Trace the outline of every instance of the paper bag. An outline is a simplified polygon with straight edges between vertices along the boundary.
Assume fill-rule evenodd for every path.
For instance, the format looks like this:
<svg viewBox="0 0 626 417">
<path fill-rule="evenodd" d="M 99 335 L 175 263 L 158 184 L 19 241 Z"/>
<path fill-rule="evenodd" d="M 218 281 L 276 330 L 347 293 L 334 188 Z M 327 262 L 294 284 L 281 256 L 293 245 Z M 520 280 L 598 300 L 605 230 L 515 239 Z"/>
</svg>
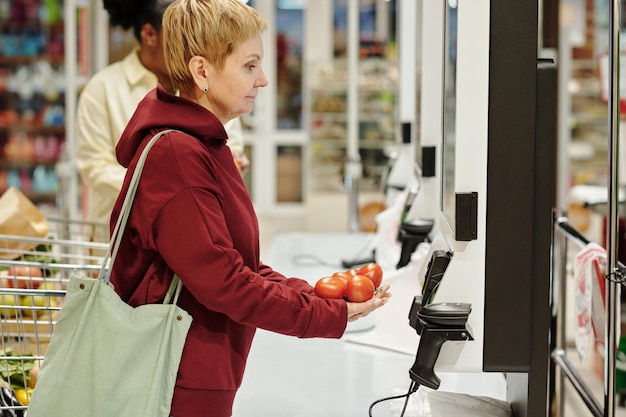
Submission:
<svg viewBox="0 0 626 417">
<path fill-rule="evenodd" d="M 10 187 L 0 198 L 0 234 L 4 235 L 19 236 L 30 238 L 45 238 L 48 232 L 48 223 L 46 218 L 28 198 L 18 189 L 14 187 Z M 21 256 L 21 252 L 30 250 L 37 246 L 37 243 L 25 241 L 24 242 L 0 239 L 0 259 L 14 259 Z"/>
</svg>

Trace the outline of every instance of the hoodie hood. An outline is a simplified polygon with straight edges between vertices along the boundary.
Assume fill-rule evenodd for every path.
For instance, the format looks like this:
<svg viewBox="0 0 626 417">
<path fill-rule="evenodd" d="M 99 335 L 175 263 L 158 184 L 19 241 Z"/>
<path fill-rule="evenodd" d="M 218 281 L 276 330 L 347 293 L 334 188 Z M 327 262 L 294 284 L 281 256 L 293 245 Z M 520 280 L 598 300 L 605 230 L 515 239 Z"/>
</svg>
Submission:
<svg viewBox="0 0 626 417">
<path fill-rule="evenodd" d="M 160 85 L 151 90 L 139 104 L 135 112 L 124 130 L 116 148 L 116 155 L 120 164 L 127 168 L 146 136 L 151 136 L 164 129 L 176 129 L 192 135 L 208 145 L 216 146 L 220 144 L 224 145 L 228 137 L 224 127 L 220 120 L 207 109 L 190 100 L 168 93 Z"/>
</svg>

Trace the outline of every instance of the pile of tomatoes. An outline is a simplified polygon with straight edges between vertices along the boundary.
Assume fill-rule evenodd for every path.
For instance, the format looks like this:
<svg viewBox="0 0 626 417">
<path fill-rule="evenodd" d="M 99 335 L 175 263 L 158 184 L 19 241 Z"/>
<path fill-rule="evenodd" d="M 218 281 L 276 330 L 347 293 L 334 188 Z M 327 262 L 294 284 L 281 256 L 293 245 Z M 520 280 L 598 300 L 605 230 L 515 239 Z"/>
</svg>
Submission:
<svg viewBox="0 0 626 417">
<path fill-rule="evenodd" d="M 315 293 L 319 296 L 324 298 L 339 299 L 346 299 L 351 302 L 363 302 L 372 298 L 382 281 L 383 275 L 383 271 L 381 266 L 372 262 L 364 265 L 358 269 L 350 269 L 333 273 L 333 275 L 319 279 L 316 283 L 315 288 Z"/>
</svg>

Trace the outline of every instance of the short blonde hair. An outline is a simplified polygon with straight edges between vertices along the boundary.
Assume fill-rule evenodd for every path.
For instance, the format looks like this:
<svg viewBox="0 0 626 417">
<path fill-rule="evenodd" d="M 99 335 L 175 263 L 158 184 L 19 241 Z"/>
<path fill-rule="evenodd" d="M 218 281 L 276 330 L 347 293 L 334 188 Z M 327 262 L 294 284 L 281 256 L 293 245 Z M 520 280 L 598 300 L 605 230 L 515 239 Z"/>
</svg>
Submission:
<svg viewBox="0 0 626 417">
<path fill-rule="evenodd" d="M 194 87 L 194 82 L 188 66 L 190 59 L 195 56 L 202 56 L 218 69 L 223 69 L 226 59 L 235 49 L 248 40 L 261 33 L 268 26 L 256 11 L 241 0 L 175 0 L 164 13 L 162 26 L 165 61 L 172 80 L 173 87 L 182 91 L 191 91 Z"/>
</svg>

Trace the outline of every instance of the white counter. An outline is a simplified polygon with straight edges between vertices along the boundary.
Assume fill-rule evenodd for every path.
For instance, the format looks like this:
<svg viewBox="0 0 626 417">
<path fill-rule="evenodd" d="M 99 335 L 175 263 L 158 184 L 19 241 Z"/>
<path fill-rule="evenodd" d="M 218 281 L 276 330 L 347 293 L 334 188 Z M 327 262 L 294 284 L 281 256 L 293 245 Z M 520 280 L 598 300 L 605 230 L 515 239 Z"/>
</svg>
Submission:
<svg viewBox="0 0 626 417">
<path fill-rule="evenodd" d="M 372 315 L 354 323 L 365 322 L 360 332 L 356 327 L 341 340 L 323 339 L 300 339 L 259 330 L 254 341 L 243 383 L 235 401 L 233 417 L 269 416 L 276 417 L 366 417 L 371 403 L 381 398 L 405 393 L 410 385 L 409 370 L 414 362 L 418 339 L 408 324 L 408 312 L 414 291 L 406 291 L 407 283 L 395 284 L 391 278 L 394 305 L 390 302 Z M 293 233 L 277 236 L 267 258 L 263 261 L 287 276 L 297 276 L 313 283 L 319 278 L 344 269 L 341 265 L 343 259 L 363 258 L 371 248 L 372 234 L 311 234 Z M 491 397 L 506 400 L 506 387 L 503 375 L 498 373 L 455 374 L 437 372 L 442 381 L 439 390 Z M 373 416 L 398 416 L 402 400 L 380 403 L 373 408 Z M 412 338 L 416 338 L 415 347 L 411 350 Z M 416 277 L 415 292 L 419 289 Z M 391 319 L 393 326 L 386 326 Z M 393 291 L 402 288 L 400 294 Z"/>
</svg>

